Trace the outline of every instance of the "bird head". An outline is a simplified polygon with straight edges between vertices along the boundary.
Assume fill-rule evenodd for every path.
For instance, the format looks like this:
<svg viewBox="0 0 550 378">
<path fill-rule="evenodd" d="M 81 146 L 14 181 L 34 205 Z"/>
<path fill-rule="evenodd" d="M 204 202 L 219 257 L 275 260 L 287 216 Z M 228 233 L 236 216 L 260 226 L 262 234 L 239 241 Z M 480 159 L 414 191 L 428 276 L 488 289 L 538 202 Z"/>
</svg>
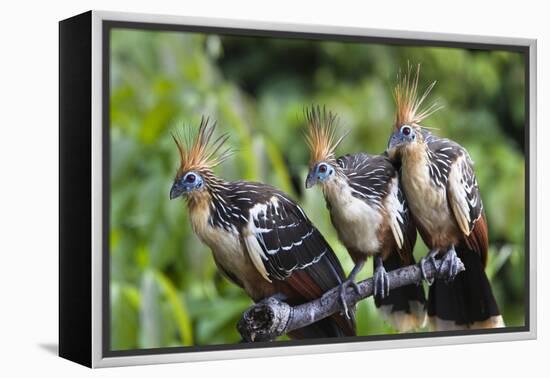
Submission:
<svg viewBox="0 0 550 378">
<path fill-rule="evenodd" d="M 328 182 L 335 177 L 339 169 L 335 156 L 335 151 L 337 147 L 346 136 L 336 137 L 337 116 L 331 112 L 318 106 L 304 110 L 305 116 L 307 123 L 306 141 L 310 151 L 310 157 L 309 170 L 305 184 L 306 188 L 310 188 L 318 183 L 323 184 Z"/>
<path fill-rule="evenodd" d="M 228 135 L 223 135 L 211 142 L 212 136 L 216 127 L 216 123 L 209 124 L 209 119 L 202 116 L 198 131 L 194 137 L 188 133 L 185 144 L 180 137 L 172 135 L 178 149 L 180 160 L 180 164 L 178 169 L 170 191 L 170 199 L 174 199 L 180 197 L 184 197 L 188 198 L 208 190 L 213 183 L 217 180 L 213 173 L 213 168 L 225 160 L 232 154 L 229 148 L 219 154 L 218 153 L 221 148 L 228 139 Z"/>
<path fill-rule="evenodd" d="M 204 190 L 204 180 L 201 174 L 194 171 L 185 172 L 182 176 L 175 178 L 174 182 L 170 191 L 170 199 L 174 199 L 188 194 L 192 192 L 197 191 Z"/>
<path fill-rule="evenodd" d="M 334 167 L 330 164 L 326 162 L 320 162 L 313 167 L 309 172 L 306 179 L 306 188 L 310 188 L 319 183 L 323 183 L 333 177 L 335 173 Z"/>
<path fill-rule="evenodd" d="M 386 151 L 391 158 L 398 153 L 401 149 L 406 148 L 406 146 L 417 142 L 422 139 L 421 130 L 419 127 L 412 125 L 406 124 L 402 125 L 392 133 L 388 142 L 388 146 Z"/>
<path fill-rule="evenodd" d="M 399 72 L 398 77 L 398 82 L 394 90 L 394 97 L 396 105 L 396 115 L 392 133 L 389 139 L 386 151 L 387 155 L 391 158 L 395 158 L 400 155 L 403 150 L 410 147 L 423 142 L 422 127 L 420 123 L 429 116 L 441 108 L 436 102 L 426 107 L 420 108 L 435 85 L 435 81 L 429 85 L 421 96 L 418 95 L 418 85 L 420 69 L 420 65 L 418 65 L 415 73 L 412 72 L 412 67 L 408 65 L 407 73 L 403 75 Z"/>
</svg>

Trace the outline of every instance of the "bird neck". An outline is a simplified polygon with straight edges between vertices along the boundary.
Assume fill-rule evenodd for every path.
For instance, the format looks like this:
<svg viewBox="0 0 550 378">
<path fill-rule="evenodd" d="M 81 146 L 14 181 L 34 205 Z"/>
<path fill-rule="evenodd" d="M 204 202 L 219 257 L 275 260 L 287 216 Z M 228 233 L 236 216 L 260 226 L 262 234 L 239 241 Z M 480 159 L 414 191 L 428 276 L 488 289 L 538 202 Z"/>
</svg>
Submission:
<svg viewBox="0 0 550 378">
<path fill-rule="evenodd" d="M 204 180 L 205 186 L 203 190 L 190 193 L 187 197 L 187 202 L 190 214 L 192 216 L 199 214 L 209 216 L 213 201 L 224 201 L 227 191 L 227 182 L 216 176 L 211 171 L 201 172 L 201 174 Z"/>
<path fill-rule="evenodd" d="M 409 171 L 413 172 L 421 167 L 426 166 L 428 157 L 427 145 L 424 143 L 410 143 L 402 148 L 400 152 L 402 167 L 403 172 Z"/>
<path fill-rule="evenodd" d="M 322 186 L 323 194 L 328 205 L 332 206 L 336 203 L 343 200 L 343 194 L 349 192 L 349 185 L 345 176 L 341 175 L 337 173 L 334 177 L 325 182 L 320 186 Z"/>
<path fill-rule="evenodd" d="M 211 199 L 212 197 L 207 189 L 196 192 L 190 193 L 187 197 L 187 203 L 189 211 L 192 216 L 198 212 L 202 212 L 208 210 Z"/>
<path fill-rule="evenodd" d="M 428 146 L 424 143 L 412 143 L 401 150 L 401 179 L 403 187 L 407 197 L 414 198 L 418 197 L 419 199 L 432 189 L 429 168 Z"/>
</svg>

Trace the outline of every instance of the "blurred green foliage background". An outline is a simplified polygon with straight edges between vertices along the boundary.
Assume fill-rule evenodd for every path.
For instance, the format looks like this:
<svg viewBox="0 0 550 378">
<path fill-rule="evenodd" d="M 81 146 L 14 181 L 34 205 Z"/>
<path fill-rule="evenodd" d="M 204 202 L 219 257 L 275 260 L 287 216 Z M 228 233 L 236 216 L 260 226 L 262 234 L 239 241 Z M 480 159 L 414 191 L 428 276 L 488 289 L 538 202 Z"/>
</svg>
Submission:
<svg viewBox="0 0 550 378">
<path fill-rule="evenodd" d="M 169 191 L 178 163 L 177 153 L 169 132 L 191 125 L 196 127 L 202 114 L 218 119 L 219 133 L 229 132 L 236 155 L 217 170 L 228 181 L 241 178 L 266 182 L 284 190 L 301 203 L 309 216 L 331 243 L 347 272 L 351 271 L 352 263 L 332 228 L 320 189 L 304 190 L 308 156 L 303 137 L 303 107 L 312 104 L 325 105 L 339 114 L 341 129 L 351 131 L 338 150 L 341 154 L 362 151 L 380 153 L 385 149 L 393 119 L 394 106 L 391 92 L 398 70 L 406 67 L 408 62 L 422 64 L 421 81 L 423 87 L 434 80 L 438 81 L 431 97 L 445 106 L 424 123 L 440 129 L 435 133 L 454 139 L 466 147 L 473 158 L 487 213 L 490 232 L 490 258 L 487 270 L 507 325 L 524 325 L 524 239 L 525 235 L 524 180 L 524 61 L 521 53 L 336 42 L 114 29 L 111 33 L 111 217 L 110 252 L 111 344 L 113 350 L 175 346 L 235 343 L 240 340 L 235 325 L 251 302 L 241 290 L 227 281 L 217 272 L 210 252 L 192 233 L 183 201 L 169 201 Z M 358 334 L 367 335 L 393 332 L 377 314 L 370 297 L 358 305 Z M 414 249 L 417 260 L 427 252 L 421 240 Z M 372 276 L 372 264 L 367 264 L 359 279 Z"/>
</svg>

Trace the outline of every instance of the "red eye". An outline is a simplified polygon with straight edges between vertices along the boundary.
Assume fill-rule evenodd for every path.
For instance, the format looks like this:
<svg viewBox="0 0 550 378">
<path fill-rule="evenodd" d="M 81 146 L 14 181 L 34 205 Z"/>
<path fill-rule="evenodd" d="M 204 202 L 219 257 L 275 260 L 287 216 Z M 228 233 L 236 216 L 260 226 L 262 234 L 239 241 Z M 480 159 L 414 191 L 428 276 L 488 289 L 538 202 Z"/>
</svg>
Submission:
<svg viewBox="0 0 550 378">
<path fill-rule="evenodd" d="M 405 125 L 401 128 L 401 132 L 404 136 L 408 136 L 410 135 L 412 131 L 411 127 Z"/>
<path fill-rule="evenodd" d="M 196 175 L 191 173 L 186 176 L 185 181 L 189 183 L 194 183 L 196 179 Z"/>
<path fill-rule="evenodd" d="M 323 164 L 319 166 L 318 171 L 321 173 L 325 173 L 327 170 L 327 166 Z"/>
</svg>

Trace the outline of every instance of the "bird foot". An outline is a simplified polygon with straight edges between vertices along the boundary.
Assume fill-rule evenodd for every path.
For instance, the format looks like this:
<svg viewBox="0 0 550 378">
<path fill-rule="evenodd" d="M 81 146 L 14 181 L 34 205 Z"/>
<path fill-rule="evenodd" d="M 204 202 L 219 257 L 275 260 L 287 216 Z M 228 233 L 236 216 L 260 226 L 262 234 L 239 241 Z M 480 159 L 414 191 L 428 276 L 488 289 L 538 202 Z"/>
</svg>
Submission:
<svg viewBox="0 0 550 378">
<path fill-rule="evenodd" d="M 435 257 L 438 253 L 440 251 L 436 250 L 433 250 L 429 252 L 427 256 L 421 258 L 419 265 L 420 267 L 422 279 L 424 279 L 430 287 L 434 283 L 435 279 L 435 275 L 431 278 L 427 277 L 425 264 L 430 263 L 433 267 L 435 271 L 436 266 L 435 261 Z"/>
<path fill-rule="evenodd" d="M 374 288 L 374 295 L 380 297 L 378 298 L 383 299 L 389 295 L 390 289 L 390 282 L 388 273 L 382 265 L 379 265 L 375 270 L 373 278 Z"/>
<path fill-rule="evenodd" d="M 461 260 L 458 257 L 454 248 L 452 246 L 444 256 L 439 269 L 438 274 L 438 278 L 444 279 L 446 283 L 452 282 L 455 278 L 459 271 L 459 268 L 461 264 Z"/>
<path fill-rule="evenodd" d="M 340 285 L 340 295 L 339 293 L 341 307 L 343 312 L 346 317 L 346 318 L 350 319 L 351 317 L 349 313 L 348 305 L 347 304 L 345 298 L 346 291 L 348 287 L 352 287 L 358 295 L 360 293 L 359 288 L 353 277 L 350 277 Z"/>
</svg>

